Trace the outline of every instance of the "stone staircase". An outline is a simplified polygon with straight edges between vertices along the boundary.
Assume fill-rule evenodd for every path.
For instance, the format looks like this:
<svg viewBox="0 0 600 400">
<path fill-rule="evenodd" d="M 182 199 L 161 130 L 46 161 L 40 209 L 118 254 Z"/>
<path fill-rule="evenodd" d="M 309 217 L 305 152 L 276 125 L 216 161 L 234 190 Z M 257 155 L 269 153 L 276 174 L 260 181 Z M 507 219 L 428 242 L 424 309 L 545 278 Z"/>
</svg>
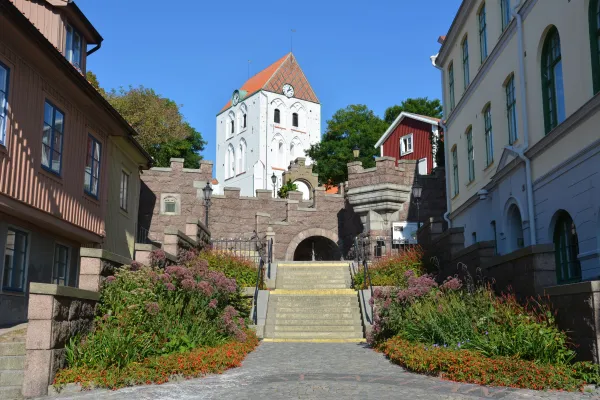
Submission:
<svg viewBox="0 0 600 400">
<path fill-rule="evenodd" d="M 351 289 L 350 267 L 348 262 L 287 262 L 279 264 L 277 268 L 276 289 L 270 292 L 265 329 L 265 341 L 316 342 L 364 342 L 364 334 L 357 292 Z"/>
<path fill-rule="evenodd" d="M 0 399 L 6 400 L 13 399 L 22 399 L 22 386 L 24 373 L 25 357 L 26 353 L 25 348 L 26 329 L 20 329 L 5 333 L 0 336 Z"/>
</svg>

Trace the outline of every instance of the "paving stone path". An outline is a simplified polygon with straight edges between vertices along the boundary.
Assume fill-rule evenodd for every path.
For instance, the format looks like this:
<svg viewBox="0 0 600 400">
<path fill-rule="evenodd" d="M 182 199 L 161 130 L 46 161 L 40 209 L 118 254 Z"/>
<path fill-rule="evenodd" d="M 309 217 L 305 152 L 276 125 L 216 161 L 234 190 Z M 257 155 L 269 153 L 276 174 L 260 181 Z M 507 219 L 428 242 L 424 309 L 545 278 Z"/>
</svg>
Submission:
<svg viewBox="0 0 600 400">
<path fill-rule="evenodd" d="M 523 399 L 588 399 L 600 400 L 598 395 L 576 393 L 542 392 L 487 387 L 449 382 L 435 378 L 409 373 L 386 360 L 383 356 L 361 344 L 289 343 L 262 343 L 244 362 L 242 367 L 230 370 L 221 375 L 212 375 L 202 378 L 179 382 L 122 389 L 117 391 L 94 391 L 57 395 L 62 399 L 97 399 L 101 400 L 166 399 L 182 400 L 193 399 L 217 399 L 222 400 L 259 399 L 264 400 L 283 399 L 394 399 L 420 400 L 451 399 L 478 399 L 485 398 L 510 400 Z"/>
</svg>

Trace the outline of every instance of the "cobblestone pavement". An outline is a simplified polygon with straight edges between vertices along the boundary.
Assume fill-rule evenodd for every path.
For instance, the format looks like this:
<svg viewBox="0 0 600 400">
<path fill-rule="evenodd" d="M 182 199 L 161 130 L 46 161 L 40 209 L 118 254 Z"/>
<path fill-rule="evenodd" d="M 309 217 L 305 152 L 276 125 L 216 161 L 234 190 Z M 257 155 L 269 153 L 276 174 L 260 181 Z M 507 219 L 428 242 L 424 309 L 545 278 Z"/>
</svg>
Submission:
<svg viewBox="0 0 600 400">
<path fill-rule="evenodd" d="M 392 364 L 381 355 L 363 345 L 349 344 L 273 343 L 262 343 L 244 362 L 242 367 L 230 370 L 221 375 L 213 375 L 202 378 L 159 385 L 142 386 L 114 391 L 92 391 L 57 395 L 61 399 L 99 399 L 103 400 L 164 399 L 217 399 L 221 400 L 236 399 L 397 399 L 417 400 L 454 399 L 471 399 L 486 398 L 512 400 L 521 399 L 589 399 L 600 400 L 598 395 L 576 393 L 544 392 L 484 387 L 466 384 L 460 384 L 406 372 L 401 368 Z"/>
</svg>

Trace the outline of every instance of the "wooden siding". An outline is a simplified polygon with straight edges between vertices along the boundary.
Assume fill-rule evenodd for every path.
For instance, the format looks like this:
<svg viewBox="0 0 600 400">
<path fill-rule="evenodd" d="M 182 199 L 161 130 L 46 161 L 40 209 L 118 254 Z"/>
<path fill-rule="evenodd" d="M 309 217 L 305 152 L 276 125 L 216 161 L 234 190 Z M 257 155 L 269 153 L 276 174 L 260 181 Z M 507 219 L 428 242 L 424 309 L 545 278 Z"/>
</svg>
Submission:
<svg viewBox="0 0 600 400">
<path fill-rule="evenodd" d="M 139 166 L 127 155 L 132 153 L 131 144 L 122 138 L 110 137 L 109 142 L 110 165 L 108 167 L 108 197 L 106 217 L 106 228 L 107 236 L 102 248 L 114 253 L 133 259 L 134 253 L 135 232 L 137 221 L 140 192 L 140 185 Z M 129 173 L 128 208 L 126 212 L 120 209 L 120 193 L 121 173 L 124 169 Z"/>
<path fill-rule="evenodd" d="M 10 0 L 31 22 L 60 52 L 64 54 L 64 49 L 66 41 L 66 36 L 65 21 L 58 10 L 43 0 Z"/>
<path fill-rule="evenodd" d="M 9 47 L 12 39 L 23 39 L 21 35 L 6 18 L 0 15 L 0 60 L 10 68 L 8 120 L 5 147 L 0 146 L 0 193 L 48 213 L 91 232 L 99 235 L 104 233 L 104 211 L 102 205 L 106 198 L 107 135 L 104 129 L 96 125 L 90 118 L 98 118 L 93 111 L 79 109 L 70 99 L 75 96 L 66 88 L 66 74 L 58 81 L 53 77 L 45 77 L 27 61 L 33 57 L 23 49 L 20 42 L 13 42 L 13 47 Z M 65 123 L 63 145 L 62 176 L 57 176 L 42 169 L 41 163 L 43 116 L 45 99 L 49 100 L 65 113 Z M 102 144 L 101 167 L 99 199 L 94 199 L 84 194 L 84 172 L 88 134 L 93 134 Z M 46 60 L 42 70 L 44 74 L 52 69 L 50 61 Z"/>
<path fill-rule="evenodd" d="M 394 157 L 397 161 L 401 159 L 412 160 L 418 160 L 423 158 L 427 158 L 427 174 L 430 174 L 433 168 L 433 155 L 430 137 L 432 126 L 431 124 L 405 117 L 383 144 L 383 156 L 387 156 Z M 413 152 L 404 156 L 400 156 L 400 138 L 413 132 Z"/>
</svg>

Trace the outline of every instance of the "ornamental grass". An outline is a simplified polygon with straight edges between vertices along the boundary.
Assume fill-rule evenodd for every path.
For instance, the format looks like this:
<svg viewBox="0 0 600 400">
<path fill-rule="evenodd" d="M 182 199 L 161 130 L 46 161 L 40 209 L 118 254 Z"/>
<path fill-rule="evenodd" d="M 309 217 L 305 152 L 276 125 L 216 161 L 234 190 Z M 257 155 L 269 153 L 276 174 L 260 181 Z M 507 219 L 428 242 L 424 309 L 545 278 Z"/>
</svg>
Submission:
<svg viewBox="0 0 600 400">
<path fill-rule="evenodd" d="M 423 253 L 421 248 L 417 246 L 416 247 L 408 249 L 398 254 L 380 258 L 369 266 L 369 274 L 372 282 L 372 286 L 383 286 L 406 287 L 407 283 L 406 271 L 411 271 L 416 275 L 422 275 L 425 271 L 422 261 Z M 367 289 L 364 276 L 364 272 L 361 266 L 358 273 L 353 277 L 354 287 L 357 289 Z"/>
</svg>

